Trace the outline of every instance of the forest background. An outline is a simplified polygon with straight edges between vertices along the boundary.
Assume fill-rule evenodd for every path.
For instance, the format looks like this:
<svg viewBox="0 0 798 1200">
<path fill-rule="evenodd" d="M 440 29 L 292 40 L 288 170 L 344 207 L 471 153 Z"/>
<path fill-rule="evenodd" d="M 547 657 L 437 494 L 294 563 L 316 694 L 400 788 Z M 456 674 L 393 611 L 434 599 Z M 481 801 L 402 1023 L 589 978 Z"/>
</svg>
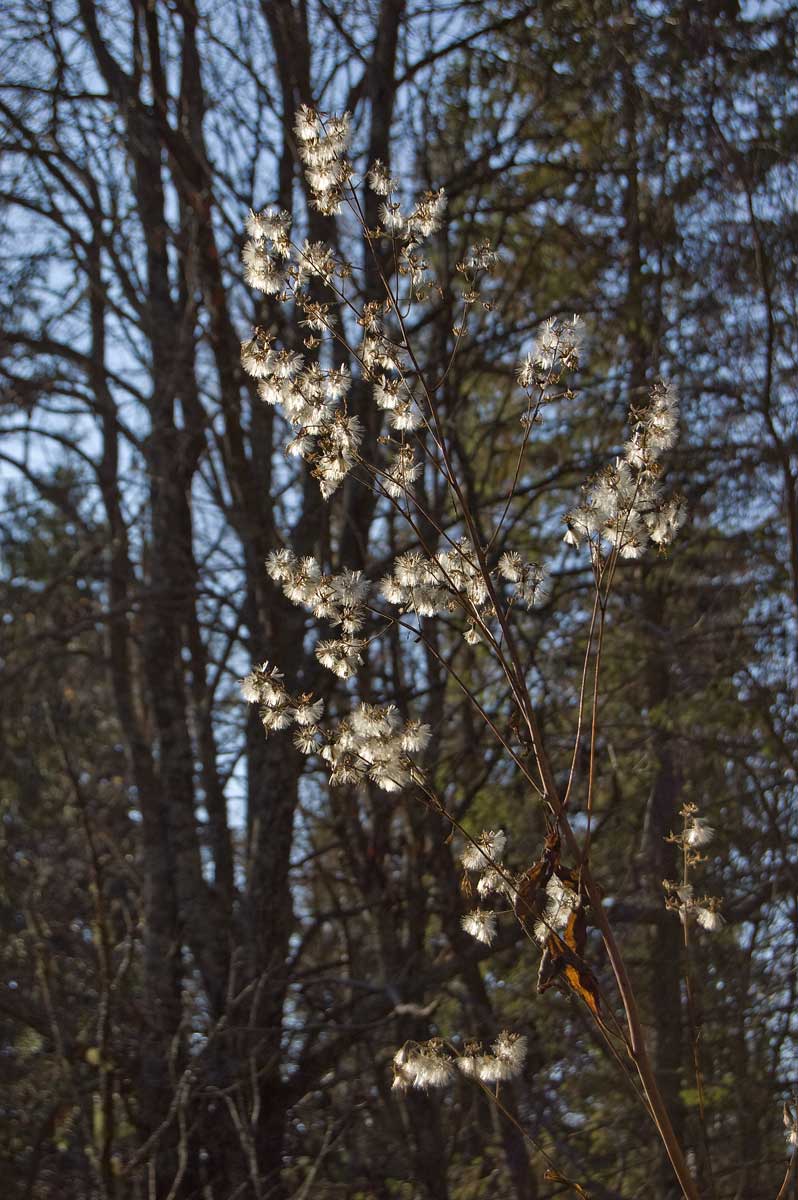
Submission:
<svg viewBox="0 0 798 1200">
<path fill-rule="evenodd" d="M 387 162 L 407 193 L 445 187 L 448 215 L 427 250 L 443 284 L 412 332 L 433 375 L 448 363 L 458 314 L 453 269 L 471 245 L 489 239 L 500 259 L 439 393 L 455 463 L 474 513 L 490 515 L 508 492 L 522 435 L 515 367 L 546 319 L 580 313 L 585 333 L 575 385 L 536 426 L 497 550 L 528 548 L 550 568 L 550 598 L 517 624 L 531 687 L 560 778 L 568 776 L 592 598 L 589 562 L 563 544 L 563 515 L 623 443 L 625 414 L 662 375 L 681 395 L 681 439 L 666 463 L 667 484 L 686 495 L 690 516 L 673 549 L 622 565 L 607 619 L 591 844 L 594 868 L 634 978 L 662 1092 L 706 1197 L 775 1200 L 788 1161 L 781 1108 L 796 1087 L 798 556 L 797 255 L 798 11 L 791 3 L 463 2 L 384 0 L 7 0 L 0 14 L 2 547 L 0 998 L 0 1181 L 8 1198 L 431 1198 L 564 1196 L 536 1144 L 594 1199 L 680 1196 L 654 1132 L 583 1006 L 561 994 L 535 995 L 537 960 L 520 927 L 508 921 L 490 948 L 464 934 L 459 839 L 416 793 L 330 787 L 279 732 L 268 740 L 236 681 L 264 658 L 344 712 L 354 697 L 392 702 L 433 727 L 429 772 L 450 813 L 471 833 L 503 827 L 514 870 L 535 860 L 545 831 L 542 810 L 450 677 L 456 669 L 509 740 L 520 738 L 502 679 L 455 621 L 424 620 L 424 640 L 382 622 L 354 684 L 331 684 L 313 655 L 308 616 L 288 603 L 263 570 L 267 553 L 284 546 L 378 578 L 410 543 L 408 529 L 349 480 L 325 506 L 315 481 L 283 454 L 284 424 L 239 366 L 240 343 L 257 323 L 297 347 L 305 335 L 285 308 L 244 288 L 241 258 L 247 210 L 276 203 L 312 236 L 356 247 L 357 229 L 309 208 L 292 127 L 300 103 L 353 112 L 354 156 Z M 525 1073 L 500 1092 L 509 1120 L 468 1080 L 444 1092 L 391 1092 L 391 1058 L 406 1039 L 492 1037 L 505 1027 L 529 1038 Z M 688 802 L 716 829 L 700 879 L 722 902 L 723 930 L 693 938 L 689 1012 L 681 924 L 665 907 L 661 881 L 677 875 L 677 847 L 665 840 Z M 422 476 L 424 505 L 445 525 L 445 489 Z M 609 972 L 591 932 L 593 966 L 604 984 Z M 576 788 L 583 801 L 587 768 L 577 760 Z"/>
</svg>

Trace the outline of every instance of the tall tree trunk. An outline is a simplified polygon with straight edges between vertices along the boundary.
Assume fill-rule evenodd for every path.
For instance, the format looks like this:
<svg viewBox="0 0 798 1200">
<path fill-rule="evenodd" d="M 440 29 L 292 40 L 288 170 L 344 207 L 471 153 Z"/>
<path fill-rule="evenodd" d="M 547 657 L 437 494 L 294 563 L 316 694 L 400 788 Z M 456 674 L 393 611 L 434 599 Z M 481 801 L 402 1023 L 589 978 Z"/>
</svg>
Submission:
<svg viewBox="0 0 798 1200">
<path fill-rule="evenodd" d="M 620 54 L 621 119 L 624 139 L 623 230 L 627 261 L 624 312 L 625 343 L 628 356 L 628 406 L 644 404 L 652 339 L 650 334 L 643 269 L 643 235 L 640 196 L 638 109 L 640 99 L 635 75 L 636 49 L 632 7 Z M 675 920 L 657 922 L 651 949 L 650 1000 L 655 1029 L 654 1068 L 677 1140 L 684 1145 L 685 1113 L 681 1097 L 683 1051 L 681 1001 L 682 950 L 679 923 Z M 655 903 L 664 906 L 662 880 L 674 877 L 676 866 L 675 847 L 664 839 L 676 826 L 680 789 L 671 736 L 664 727 L 654 724 L 650 745 L 654 774 L 646 815 L 645 874 Z M 646 641 L 644 648 L 649 711 L 659 714 L 671 698 L 664 594 L 659 583 L 659 574 L 655 566 L 645 577 L 642 615 Z M 657 1200 L 678 1200 L 681 1194 L 667 1154 L 662 1147 L 652 1188 Z"/>
</svg>

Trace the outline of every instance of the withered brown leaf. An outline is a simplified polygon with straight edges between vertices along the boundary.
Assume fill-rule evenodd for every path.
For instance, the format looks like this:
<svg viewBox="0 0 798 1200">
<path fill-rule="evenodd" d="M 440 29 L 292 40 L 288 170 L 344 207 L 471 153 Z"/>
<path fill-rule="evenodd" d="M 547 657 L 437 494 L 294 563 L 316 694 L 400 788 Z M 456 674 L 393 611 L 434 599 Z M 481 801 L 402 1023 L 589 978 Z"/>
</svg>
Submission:
<svg viewBox="0 0 798 1200">
<path fill-rule="evenodd" d="M 601 1019 L 598 985 L 593 973 L 584 963 L 583 956 L 586 939 L 586 922 L 583 908 L 581 904 L 570 915 L 562 937 L 552 931 L 547 938 L 539 971 L 537 987 L 539 993 L 543 993 L 556 983 L 563 982 L 579 997 L 583 1000 L 597 1019 Z"/>
<path fill-rule="evenodd" d="M 557 1182 L 563 1184 L 571 1190 L 583 1200 L 591 1200 L 589 1194 L 577 1183 L 569 1179 L 554 1168 L 548 1168 L 544 1173 L 544 1179 L 547 1181 Z"/>
</svg>

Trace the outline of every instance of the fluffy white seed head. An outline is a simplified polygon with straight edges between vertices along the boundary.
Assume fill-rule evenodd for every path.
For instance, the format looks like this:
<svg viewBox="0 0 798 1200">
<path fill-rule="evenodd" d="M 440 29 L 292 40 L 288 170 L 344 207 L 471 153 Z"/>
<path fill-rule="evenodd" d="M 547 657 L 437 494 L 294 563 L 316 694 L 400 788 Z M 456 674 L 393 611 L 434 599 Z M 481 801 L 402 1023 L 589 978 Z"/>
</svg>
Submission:
<svg viewBox="0 0 798 1200">
<path fill-rule="evenodd" d="M 496 914 L 490 911 L 477 908 L 462 917 L 461 922 L 463 930 L 478 941 L 488 945 L 492 944 L 496 936 L 497 928 Z"/>
<path fill-rule="evenodd" d="M 502 830 L 484 830 L 475 844 L 469 842 L 464 849 L 461 857 L 463 865 L 466 870 L 482 870 L 494 863 L 500 862 L 506 845 L 506 836 Z"/>
<path fill-rule="evenodd" d="M 715 830 L 706 821 L 699 817 L 693 817 L 684 833 L 685 843 L 692 848 L 699 848 L 708 845 L 714 836 Z"/>
<path fill-rule="evenodd" d="M 703 928 L 709 932 L 717 932 L 722 928 L 724 921 L 719 911 L 714 907 L 699 905 L 694 910 L 698 924 Z"/>
</svg>

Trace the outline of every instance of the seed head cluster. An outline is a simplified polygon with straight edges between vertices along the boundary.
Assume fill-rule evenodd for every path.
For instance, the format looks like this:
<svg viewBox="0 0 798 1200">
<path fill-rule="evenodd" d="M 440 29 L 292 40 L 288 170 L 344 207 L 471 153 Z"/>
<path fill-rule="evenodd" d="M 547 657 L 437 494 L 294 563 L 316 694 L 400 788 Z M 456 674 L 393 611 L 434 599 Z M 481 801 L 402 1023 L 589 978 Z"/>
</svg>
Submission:
<svg viewBox="0 0 798 1200">
<path fill-rule="evenodd" d="M 362 655 L 366 645 L 365 640 L 357 636 L 364 624 L 366 615 L 365 603 L 370 586 L 361 571 L 346 570 L 337 575 L 324 575 L 316 558 L 309 556 L 298 558 L 288 549 L 271 552 L 266 562 L 267 572 L 274 581 L 279 583 L 287 598 L 308 611 L 319 620 L 324 619 L 334 626 L 340 626 L 342 634 L 341 638 L 320 640 L 316 643 L 315 653 L 319 662 L 341 678 L 348 678 L 356 673 L 363 660 Z"/>
<path fill-rule="evenodd" d="M 693 884 L 689 881 L 690 871 L 706 860 L 700 851 L 714 839 L 715 831 L 704 819 L 697 815 L 697 806 L 686 802 L 680 811 L 682 819 L 682 831 L 677 834 L 670 834 L 666 840 L 677 845 L 682 852 L 683 872 L 681 881 L 663 880 L 666 909 L 677 913 L 684 925 L 693 920 L 707 932 L 717 932 L 724 926 L 724 920 L 720 912 L 721 901 L 716 897 L 706 895 L 696 896 Z"/>
<path fill-rule="evenodd" d="M 308 694 L 293 697 L 285 687 L 282 673 L 266 662 L 251 671 L 240 683 L 243 696 L 249 702 L 258 704 L 262 724 L 267 734 L 294 726 L 293 744 L 305 755 L 318 755 L 327 766 L 331 785 L 359 784 L 370 780 L 385 792 L 397 792 L 414 780 L 421 781 L 424 772 L 413 757 L 426 749 L 431 735 L 430 727 L 414 719 L 403 722 L 394 705 L 380 706 L 362 703 L 347 717 L 325 729 L 319 724 L 324 710 L 323 701 Z"/>
<path fill-rule="evenodd" d="M 487 1052 L 479 1043 L 468 1043 L 459 1055 L 437 1037 L 423 1043 L 407 1042 L 395 1055 L 393 1061 L 393 1090 L 403 1091 L 412 1088 L 426 1090 L 448 1086 L 454 1082 L 459 1074 L 487 1085 L 509 1080 L 521 1074 L 527 1053 L 527 1041 L 525 1037 L 505 1030 L 501 1032 Z"/>
<path fill-rule="evenodd" d="M 587 539 L 595 551 L 615 551 L 622 559 L 641 558 L 649 542 L 660 548 L 670 544 L 686 518 L 685 500 L 677 495 L 666 497 L 658 480 L 661 456 L 675 444 L 678 431 L 678 400 L 672 386 L 660 383 L 654 387 L 648 407 L 631 413 L 632 435 L 625 447 L 624 454 L 608 467 L 588 486 L 584 503 L 567 515 L 565 542 L 577 546 Z"/>
<path fill-rule="evenodd" d="M 493 894 L 511 897 L 514 890 L 514 882 L 512 876 L 500 867 L 506 844 L 506 837 L 503 830 L 483 830 L 479 838 L 466 844 L 461 854 L 461 859 L 464 869 L 478 874 L 476 889 L 483 903 Z M 462 928 L 479 942 L 489 945 L 494 941 L 497 931 L 497 917 L 494 911 L 478 906 L 462 917 Z"/>
<path fill-rule="evenodd" d="M 304 343 L 279 346 L 271 328 L 257 327 L 241 347 L 241 366 L 256 383 L 259 400 L 275 409 L 290 427 L 285 454 L 304 461 L 328 501 L 351 473 L 398 509 L 410 511 L 433 469 L 449 471 L 434 391 L 405 335 L 411 306 L 443 291 L 433 276 L 422 244 L 441 229 L 447 207 L 443 190 L 429 190 L 408 203 L 388 165 L 377 159 L 360 179 L 349 156 L 350 118 L 302 106 L 295 117 L 294 146 L 304 171 L 308 204 L 328 219 L 348 208 L 362 228 L 364 252 L 378 262 L 383 251 L 393 263 L 383 299 L 363 298 L 359 289 L 364 267 L 348 261 L 336 244 L 293 236 L 290 214 L 271 207 L 250 214 L 242 256 L 246 282 L 271 304 L 291 303 Z M 385 602 L 419 618 L 463 614 L 467 643 L 499 646 L 505 639 L 504 619 L 519 607 L 538 608 L 550 598 L 547 569 L 507 543 L 516 537 L 512 530 L 493 559 L 493 540 L 479 545 L 469 524 L 448 528 L 444 550 L 405 549 L 378 587 Z M 588 542 L 594 568 L 608 559 L 638 559 L 649 545 L 667 547 L 686 518 L 684 501 L 661 490 L 662 459 L 677 439 L 679 408 L 674 389 L 658 382 L 645 407 L 630 411 L 630 435 L 618 459 L 585 485 L 583 502 L 567 515 L 565 541 L 575 547 Z M 391 794 L 424 777 L 416 759 L 431 739 L 429 726 L 403 718 L 394 706 L 359 702 L 344 717 L 323 722 L 325 703 L 311 694 L 292 695 L 278 669 L 264 661 L 240 681 L 245 700 L 257 704 L 267 734 L 291 728 L 296 749 L 326 765 L 332 785 L 374 785 Z M 281 549 L 270 554 L 266 570 L 288 598 L 336 633 L 315 642 L 315 659 L 339 678 L 350 681 L 364 663 L 370 583 L 359 569 L 326 574 L 317 559 Z M 526 1053 L 526 1038 L 504 1030 L 488 1049 L 471 1042 L 459 1053 L 439 1038 L 405 1044 L 393 1057 L 394 1088 L 439 1088 L 463 1076 L 494 1086 L 521 1073 Z M 524 396 L 522 453 L 545 405 L 574 396 L 565 376 L 579 368 L 582 334 L 579 318 L 546 321 L 516 372 Z M 522 880 L 501 865 L 507 838 L 502 830 L 486 829 L 463 849 L 464 891 L 480 901 L 462 917 L 462 929 L 483 945 L 492 946 L 498 931 L 497 900 L 512 909 Z M 677 838 L 685 856 L 685 879 L 665 885 L 667 906 L 710 931 L 721 927 L 720 902 L 710 897 L 695 898 L 686 874 L 714 833 L 691 809 Z M 552 933 L 562 934 L 580 903 L 579 891 L 554 869 L 536 899 L 534 937 L 545 949 Z M 479 301 L 481 277 L 497 262 L 492 246 L 483 242 L 465 253 L 455 269 L 463 279 L 452 329 L 455 350 L 467 332 L 470 309 Z M 310 231 L 320 223 L 309 213 Z"/>
</svg>

